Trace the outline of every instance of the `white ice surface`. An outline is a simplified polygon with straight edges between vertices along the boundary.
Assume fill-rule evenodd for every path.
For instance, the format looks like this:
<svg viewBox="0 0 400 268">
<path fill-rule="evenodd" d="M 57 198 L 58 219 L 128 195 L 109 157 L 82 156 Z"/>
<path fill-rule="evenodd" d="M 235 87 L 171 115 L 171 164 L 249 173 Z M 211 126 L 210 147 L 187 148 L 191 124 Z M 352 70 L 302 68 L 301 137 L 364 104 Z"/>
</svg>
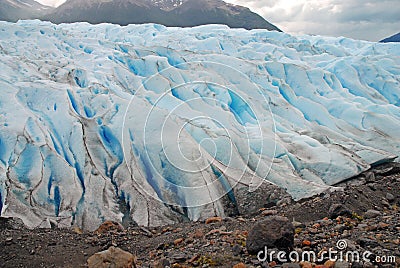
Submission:
<svg viewBox="0 0 400 268">
<path fill-rule="evenodd" d="M 220 198 L 238 183 L 253 192 L 264 179 L 284 188 L 296 199 L 307 197 L 325 190 L 332 185 L 368 169 L 372 164 L 395 158 L 400 153 L 400 44 L 382 44 L 348 39 L 311 36 L 293 36 L 283 33 L 254 30 L 230 29 L 224 26 L 213 25 L 190 28 L 169 28 L 152 24 L 121 27 L 108 24 L 93 26 L 85 23 L 56 25 L 38 21 L 21 21 L 16 24 L 0 22 L 0 215 L 20 217 L 29 227 L 48 226 L 51 221 L 61 226 L 77 225 L 87 229 L 94 229 L 104 220 L 122 220 L 124 213 L 141 225 L 157 225 L 171 223 L 183 215 L 193 221 L 213 215 L 225 215 Z"/>
</svg>

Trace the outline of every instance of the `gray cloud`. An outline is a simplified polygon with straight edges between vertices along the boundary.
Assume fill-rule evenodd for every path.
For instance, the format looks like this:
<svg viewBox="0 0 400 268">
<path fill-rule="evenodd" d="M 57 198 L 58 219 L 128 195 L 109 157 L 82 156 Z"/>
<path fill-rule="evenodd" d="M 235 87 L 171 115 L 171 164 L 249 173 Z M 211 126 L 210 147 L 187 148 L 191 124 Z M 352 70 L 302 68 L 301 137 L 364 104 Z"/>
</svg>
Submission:
<svg viewBox="0 0 400 268">
<path fill-rule="evenodd" d="M 399 0 L 254 0 L 250 1 L 242 0 L 225 0 L 228 2 L 249 7 L 283 30 L 290 33 L 301 33 L 334 36 L 343 36 L 358 39 L 377 41 L 394 34 L 400 31 L 400 5 Z"/>
</svg>

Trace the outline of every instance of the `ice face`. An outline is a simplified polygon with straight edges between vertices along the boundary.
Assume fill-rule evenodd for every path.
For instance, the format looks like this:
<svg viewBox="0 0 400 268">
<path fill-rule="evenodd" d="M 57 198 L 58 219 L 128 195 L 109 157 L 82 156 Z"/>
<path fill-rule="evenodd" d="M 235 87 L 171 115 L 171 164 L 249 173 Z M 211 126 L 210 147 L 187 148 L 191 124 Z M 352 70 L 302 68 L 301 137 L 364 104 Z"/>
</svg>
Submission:
<svg viewBox="0 0 400 268">
<path fill-rule="evenodd" d="M 197 220 L 213 215 L 224 215 L 224 206 L 221 197 L 227 195 L 234 206 L 238 197 L 233 189 L 239 187 L 254 191 L 264 180 L 286 189 L 296 200 L 324 191 L 335 184 L 368 169 L 372 164 L 393 159 L 400 153 L 400 101 L 400 45 L 372 43 L 347 39 L 312 36 L 293 36 L 283 33 L 255 30 L 249 31 L 212 25 L 189 28 L 172 28 L 151 24 L 122 27 L 108 24 L 93 26 L 85 23 L 56 25 L 38 21 L 21 21 L 16 24 L 1 22 L 0 41 L 0 207 L 1 215 L 19 217 L 30 227 L 49 226 L 51 222 L 63 226 L 77 225 L 91 231 L 105 220 L 121 221 L 129 217 L 141 225 L 156 225 L 172 223 L 183 218 Z"/>
</svg>

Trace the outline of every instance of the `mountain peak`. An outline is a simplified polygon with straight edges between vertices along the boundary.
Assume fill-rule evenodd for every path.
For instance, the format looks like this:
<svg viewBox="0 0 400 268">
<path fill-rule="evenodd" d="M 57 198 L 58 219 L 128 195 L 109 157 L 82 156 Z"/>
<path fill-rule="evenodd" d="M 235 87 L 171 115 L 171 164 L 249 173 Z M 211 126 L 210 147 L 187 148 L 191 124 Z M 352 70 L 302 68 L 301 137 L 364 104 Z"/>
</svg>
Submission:
<svg viewBox="0 0 400 268">
<path fill-rule="evenodd" d="M 9 21 L 14 22 L 20 19 L 32 19 L 37 18 L 48 12 L 53 9 L 51 7 L 45 6 L 33 0 L 0 0 L 0 20 Z"/>
<path fill-rule="evenodd" d="M 57 8 L 47 16 L 42 18 L 57 23 L 88 22 L 93 24 L 104 23 L 112 23 L 121 25 L 149 23 L 156 23 L 168 26 L 189 27 L 207 24 L 224 24 L 234 28 L 238 28 L 253 29 L 257 28 L 280 31 L 277 27 L 273 25 L 257 14 L 244 7 L 227 3 L 221 0 L 113 0 L 90 0 L 86 1 L 76 0 L 69 0 Z"/>
</svg>

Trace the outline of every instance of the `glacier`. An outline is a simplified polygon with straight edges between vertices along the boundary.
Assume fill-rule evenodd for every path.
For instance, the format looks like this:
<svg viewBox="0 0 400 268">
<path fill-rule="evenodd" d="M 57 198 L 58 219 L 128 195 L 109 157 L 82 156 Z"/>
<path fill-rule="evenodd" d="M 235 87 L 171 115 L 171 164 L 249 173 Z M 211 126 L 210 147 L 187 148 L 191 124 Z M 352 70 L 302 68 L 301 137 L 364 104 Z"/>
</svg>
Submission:
<svg viewBox="0 0 400 268">
<path fill-rule="evenodd" d="M 388 161 L 395 161 L 400 152 L 400 44 L 384 44 L 340 38 L 290 34 L 260 30 L 231 29 L 221 25 L 209 25 L 190 28 L 169 28 L 154 24 L 121 26 L 109 24 L 93 25 L 82 23 L 56 25 L 36 20 L 14 23 L 0 22 L 0 216 L 21 218 L 28 227 L 77 226 L 91 231 L 105 220 L 123 221 L 127 217 L 140 225 L 150 226 L 173 223 L 184 219 L 197 221 L 210 216 L 226 214 L 223 199 L 227 196 L 233 207 L 238 200 L 237 189 L 256 191 L 264 182 L 279 186 L 297 200 L 335 189 L 335 184 L 368 170 L 371 166 Z"/>
</svg>

